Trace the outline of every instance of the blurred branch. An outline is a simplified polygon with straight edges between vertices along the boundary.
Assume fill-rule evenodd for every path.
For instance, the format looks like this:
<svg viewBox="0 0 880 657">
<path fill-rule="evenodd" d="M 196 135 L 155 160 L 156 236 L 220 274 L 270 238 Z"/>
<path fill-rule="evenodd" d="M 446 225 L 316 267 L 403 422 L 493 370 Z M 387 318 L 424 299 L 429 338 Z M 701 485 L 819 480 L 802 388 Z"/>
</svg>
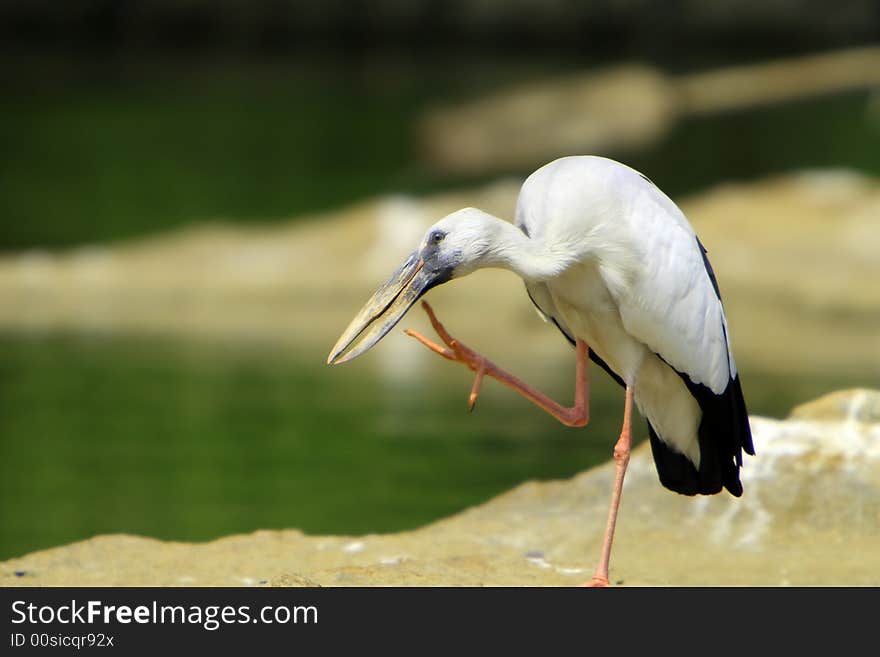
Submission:
<svg viewBox="0 0 880 657">
<path fill-rule="evenodd" d="M 419 128 L 423 159 L 440 170 L 468 173 L 530 165 L 570 153 L 615 152 L 647 146 L 665 135 L 679 118 L 789 101 L 817 95 L 880 86 L 880 47 L 868 47 L 685 75 L 675 78 L 647 66 L 620 66 L 576 76 L 515 87 L 501 93 L 455 107 L 428 110 Z"/>
<path fill-rule="evenodd" d="M 682 98 L 681 111 L 692 114 L 703 114 L 775 103 L 818 95 L 880 86 L 880 46 L 875 46 L 809 56 L 785 59 L 762 64 L 734 67 L 683 76 L 673 81 L 677 94 Z"/>
</svg>

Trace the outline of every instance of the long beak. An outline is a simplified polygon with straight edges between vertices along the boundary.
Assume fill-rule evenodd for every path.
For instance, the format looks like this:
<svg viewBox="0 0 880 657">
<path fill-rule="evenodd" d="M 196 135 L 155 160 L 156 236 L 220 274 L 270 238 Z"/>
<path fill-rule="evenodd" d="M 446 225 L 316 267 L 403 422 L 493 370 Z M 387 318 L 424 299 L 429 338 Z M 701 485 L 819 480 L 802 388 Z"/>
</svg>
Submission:
<svg viewBox="0 0 880 657">
<path fill-rule="evenodd" d="M 431 287 L 439 282 L 437 274 L 431 274 L 424 269 L 423 263 L 417 251 L 412 254 L 372 296 L 345 330 L 332 349 L 327 360 L 327 364 L 339 364 L 350 360 L 366 352 L 387 334 L 397 323 L 415 302 Z M 346 350 L 360 338 L 360 343 L 345 354 Z"/>
</svg>

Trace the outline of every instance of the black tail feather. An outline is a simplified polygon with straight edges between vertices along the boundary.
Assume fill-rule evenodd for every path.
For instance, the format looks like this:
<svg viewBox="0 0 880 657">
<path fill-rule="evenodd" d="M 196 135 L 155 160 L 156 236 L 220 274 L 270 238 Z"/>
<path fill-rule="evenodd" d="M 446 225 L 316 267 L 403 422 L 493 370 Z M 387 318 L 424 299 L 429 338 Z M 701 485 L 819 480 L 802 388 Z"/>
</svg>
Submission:
<svg viewBox="0 0 880 657">
<path fill-rule="evenodd" d="M 652 452 L 661 482 L 665 487 L 685 495 L 714 494 L 725 488 L 733 495 L 739 497 L 743 491 L 740 479 L 740 468 L 742 464 L 742 450 L 753 456 L 754 450 L 746 407 L 738 376 L 731 380 L 723 394 L 717 395 L 701 384 L 694 384 L 686 375 L 681 376 L 700 406 L 702 417 L 698 430 L 700 457 L 699 469 L 684 455 L 674 450 L 661 440 L 649 422 L 649 433 Z"/>
<path fill-rule="evenodd" d="M 695 495 L 700 493 L 700 480 L 698 471 L 691 461 L 681 453 L 674 450 L 665 444 L 659 437 L 648 421 L 649 438 L 652 452 L 661 483 L 666 488 L 685 495 Z"/>
</svg>

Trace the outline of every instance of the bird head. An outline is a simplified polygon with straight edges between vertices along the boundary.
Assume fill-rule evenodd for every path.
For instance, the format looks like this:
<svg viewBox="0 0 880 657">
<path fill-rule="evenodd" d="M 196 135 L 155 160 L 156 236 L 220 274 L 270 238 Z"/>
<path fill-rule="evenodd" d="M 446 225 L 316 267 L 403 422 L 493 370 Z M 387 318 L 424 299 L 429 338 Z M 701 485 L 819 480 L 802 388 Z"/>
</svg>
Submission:
<svg viewBox="0 0 880 657">
<path fill-rule="evenodd" d="M 376 291 L 351 322 L 332 349 L 328 358 L 328 364 L 338 364 L 353 359 L 370 349 L 394 327 L 414 303 L 429 290 L 454 278 L 468 274 L 481 266 L 491 244 L 492 222 L 486 214 L 472 208 L 466 208 L 446 216 L 428 229 L 417 248 Z M 349 350 L 359 338 L 360 342 Z"/>
</svg>

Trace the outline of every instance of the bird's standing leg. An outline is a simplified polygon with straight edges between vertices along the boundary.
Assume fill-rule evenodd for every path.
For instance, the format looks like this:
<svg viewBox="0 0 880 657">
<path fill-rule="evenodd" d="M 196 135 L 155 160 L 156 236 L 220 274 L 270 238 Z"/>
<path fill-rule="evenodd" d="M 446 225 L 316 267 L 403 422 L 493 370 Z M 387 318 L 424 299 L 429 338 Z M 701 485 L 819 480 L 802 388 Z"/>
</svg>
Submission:
<svg viewBox="0 0 880 657">
<path fill-rule="evenodd" d="M 615 463 L 615 475 L 609 511 L 600 559 L 592 579 L 584 586 L 603 587 L 608 586 L 608 573 L 611 550 L 624 478 L 630 456 L 631 440 L 631 419 L 633 400 L 633 388 L 627 385 L 623 425 L 620 436 L 614 448 L 613 458 Z"/>
<path fill-rule="evenodd" d="M 434 329 L 448 348 L 438 345 L 415 331 L 408 329 L 404 332 L 414 338 L 436 353 L 450 360 L 463 363 L 469 367 L 476 375 L 469 399 L 469 406 L 473 408 L 485 375 L 494 378 L 525 397 L 567 426 L 585 426 L 589 419 L 589 381 L 587 363 L 589 353 L 587 344 L 577 339 L 577 354 L 575 396 L 575 404 L 571 407 L 565 407 L 559 404 L 540 391 L 500 368 L 480 354 L 463 345 L 449 334 L 436 317 L 428 303 L 423 301 L 422 306 L 428 315 Z"/>
</svg>

